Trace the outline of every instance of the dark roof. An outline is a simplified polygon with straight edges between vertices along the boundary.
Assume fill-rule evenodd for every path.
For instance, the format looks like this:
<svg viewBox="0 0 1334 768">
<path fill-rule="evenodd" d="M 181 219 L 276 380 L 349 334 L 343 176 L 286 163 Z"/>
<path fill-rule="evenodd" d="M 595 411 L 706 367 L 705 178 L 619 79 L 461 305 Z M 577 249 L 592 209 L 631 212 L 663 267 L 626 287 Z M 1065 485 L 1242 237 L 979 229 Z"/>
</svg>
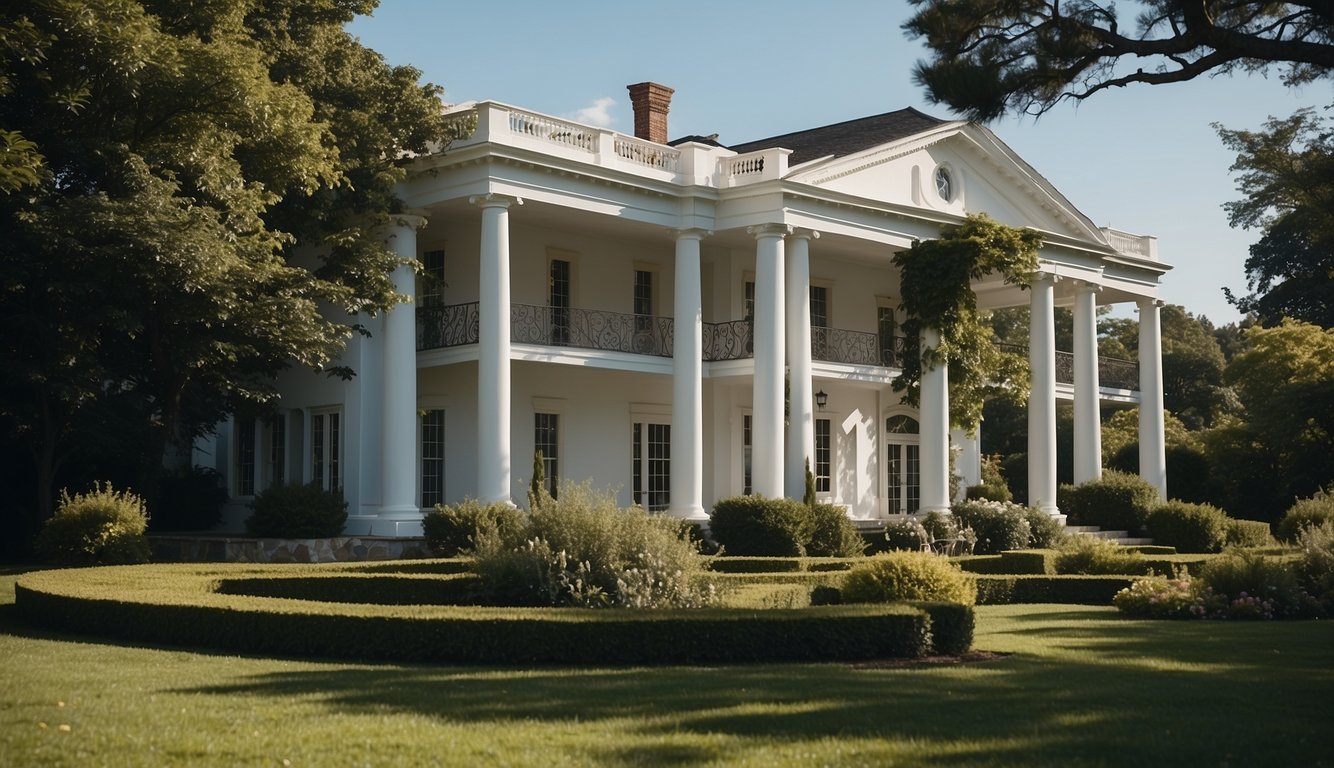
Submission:
<svg viewBox="0 0 1334 768">
<path fill-rule="evenodd" d="M 793 150 L 788 163 L 794 165 L 827 156 L 845 156 L 929 130 L 947 122 L 922 113 L 912 107 L 896 111 L 731 146 L 732 151 L 744 153 L 777 147 Z"/>
<path fill-rule="evenodd" d="M 716 147 L 723 147 L 723 145 L 717 141 L 718 135 L 714 134 L 708 136 L 692 135 L 682 137 L 669 141 L 667 145 L 675 147 L 685 143 L 692 142 L 704 144 Z"/>
</svg>

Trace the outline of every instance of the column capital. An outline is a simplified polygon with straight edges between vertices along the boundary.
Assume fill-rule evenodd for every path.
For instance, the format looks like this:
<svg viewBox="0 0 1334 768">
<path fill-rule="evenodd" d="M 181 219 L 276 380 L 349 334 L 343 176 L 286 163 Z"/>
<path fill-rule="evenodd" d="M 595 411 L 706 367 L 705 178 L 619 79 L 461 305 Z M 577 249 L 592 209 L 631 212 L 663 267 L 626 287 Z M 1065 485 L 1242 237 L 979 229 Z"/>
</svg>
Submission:
<svg viewBox="0 0 1334 768">
<path fill-rule="evenodd" d="M 795 239 L 815 240 L 820 238 L 821 234 L 819 231 L 803 228 L 797 228 L 793 227 L 790 236 Z"/>
<path fill-rule="evenodd" d="M 1095 295 L 1101 293 L 1103 289 L 1102 285 L 1093 281 L 1080 279 L 1075 279 L 1073 284 L 1077 292 L 1091 293 Z"/>
<path fill-rule="evenodd" d="M 793 233 L 794 228 L 790 225 L 778 223 L 767 223 L 746 228 L 747 233 L 755 237 L 757 240 L 766 237 L 775 237 L 782 238 Z"/>
<path fill-rule="evenodd" d="M 469 197 L 469 203 L 484 208 L 508 208 L 512 205 L 523 205 L 525 201 L 520 197 L 495 193 L 488 193 L 483 195 L 478 195 Z"/>
<path fill-rule="evenodd" d="M 417 209 L 414 209 L 394 214 L 390 214 L 390 223 L 399 227 L 409 228 L 414 230 L 423 228 L 427 222 L 427 218 L 424 211 Z"/>
<path fill-rule="evenodd" d="M 1136 302 L 1137 308 L 1143 309 L 1148 307 L 1159 308 L 1165 306 L 1165 301 L 1156 298 L 1148 297 L 1137 297 Z"/>
<path fill-rule="evenodd" d="M 667 234 L 676 240 L 691 239 L 700 240 L 713 235 L 713 231 L 701 228 L 688 228 L 668 229 Z"/>
</svg>

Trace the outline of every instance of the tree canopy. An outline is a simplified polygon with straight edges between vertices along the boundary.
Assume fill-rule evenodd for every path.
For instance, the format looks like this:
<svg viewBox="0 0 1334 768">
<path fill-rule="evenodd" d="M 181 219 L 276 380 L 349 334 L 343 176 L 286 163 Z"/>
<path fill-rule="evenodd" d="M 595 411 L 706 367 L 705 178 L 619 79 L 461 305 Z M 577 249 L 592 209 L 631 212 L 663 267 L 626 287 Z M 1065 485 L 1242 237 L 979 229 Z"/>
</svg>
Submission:
<svg viewBox="0 0 1334 768">
<path fill-rule="evenodd" d="M 0 310 L 9 326 L 0 347 L 0 404 L 37 460 L 39 505 L 49 503 L 51 476 L 89 422 L 111 418 L 145 436 L 147 462 L 159 464 L 166 444 L 188 455 L 189 441 L 242 402 L 261 403 L 273 396 L 273 375 L 287 365 L 333 369 L 349 335 L 363 329 L 363 317 L 399 302 L 389 273 L 400 263 L 375 232 L 399 209 L 393 188 L 405 172 L 401 158 L 436 148 L 445 136 L 438 86 L 418 84 L 418 70 L 390 66 L 343 29 L 355 14 L 371 12 L 374 0 L 256 0 L 185 4 L 162 0 L 16 0 L 0 10 L 0 131 L 6 136 L 0 164 Z"/>
<path fill-rule="evenodd" d="M 1186 81 L 1199 76 L 1285 65 L 1284 80 L 1291 85 L 1312 81 L 1334 70 L 1334 18 L 1328 0 L 1294 0 L 1287 2 L 1255 2 L 1244 0 L 1140 0 L 1119 4 L 1086 0 L 911 0 L 917 13 L 903 25 L 909 37 L 922 39 L 933 57 L 917 64 L 913 75 L 934 103 L 942 103 L 973 120 L 990 121 L 1008 112 L 1040 115 L 1066 99 L 1082 100 L 1104 90 L 1136 84 L 1159 84 Z"/>
<path fill-rule="evenodd" d="M 1250 293 L 1239 297 L 1227 290 L 1228 300 L 1243 312 L 1255 312 L 1263 325 L 1274 326 L 1286 316 L 1328 328 L 1334 327 L 1334 121 L 1322 119 L 1309 108 L 1286 118 L 1270 118 L 1260 131 L 1231 130 L 1215 125 L 1226 147 L 1238 153 L 1231 170 L 1237 173 L 1238 189 L 1245 197 L 1225 205 L 1232 226 L 1262 231 L 1261 239 L 1252 245 L 1245 265 Z"/>
</svg>

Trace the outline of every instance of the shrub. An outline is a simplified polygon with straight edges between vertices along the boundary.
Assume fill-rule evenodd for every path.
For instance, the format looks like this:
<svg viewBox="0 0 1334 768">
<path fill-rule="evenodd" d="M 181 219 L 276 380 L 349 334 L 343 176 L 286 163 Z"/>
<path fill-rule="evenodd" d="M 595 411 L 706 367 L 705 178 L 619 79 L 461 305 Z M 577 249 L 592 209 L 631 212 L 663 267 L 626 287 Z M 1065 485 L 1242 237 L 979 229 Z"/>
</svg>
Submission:
<svg viewBox="0 0 1334 768">
<path fill-rule="evenodd" d="M 1301 552 L 1295 566 L 1300 585 L 1323 604 L 1326 613 L 1334 613 L 1334 522 L 1327 521 L 1318 525 L 1306 526 L 1299 531 L 1297 543 Z"/>
<path fill-rule="evenodd" d="M 976 602 L 976 583 L 973 577 L 946 560 L 923 552 L 892 552 L 875 556 L 850 571 L 844 578 L 840 591 L 844 603 L 890 602 L 914 600 L 951 602 L 972 605 Z"/>
<path fill-rule="evenodd" d="M 694 582 L 704 569 L 704 560 L 679 521 L 649 514 L 637 507 L 618 509 L 611 494 L 594 492 L 587 486 L 562 486 L 559 499 L 548 498 L 528 517 L 521 533 L 522 546 L 512 548 L 497 532 L 481 531 L 474 545 L 475 566 L 487 593 L 496 602 L 508 605 L 569 605 L 587 607 L 688 607 L 711 601 L 711 585 Z"/>
<path fill-rule="evenodd" d="M 1236 550 L 1211 560 L 1201 570 L 1199 579 L 1212 593 L 1204 595 L 1206 615 L 1230 618 L 1296 618 L 1318 615 L 1319 605 L 1301 586 L 1296 569 L 1290 563 L 1242 550 Z"/>
<path fill-rule="evenodd" d="M 1091 605 L 1109 605 L 1117 592 L 1131 586 L 1135 577 L 1120 575 L 997 575 L 978 576 L 978 604 L 988 605 L 1049 603 Z"/>
<path fill-rule="evenodd" d="M 1099 480 L 1088 481 L 1069 490 L 1066 495 L 1067 513 L 1072 524 L 1081 525 L 1093 525 L 1108 529 L 1127 530 L 1133 534 L 1142 531 L 1150 511 L 1159 501 L 1157 489 L 1139 476 L 1107 470 Z"/>
<path fill-rule="evenodd" d="M 1321 490 L 1309 498 L 1296 501 L 1279 522 L 1277 528 L 1277 535 L 1280 540 L 1287 542 L 1297 542 L 1299 532 L 1302 528 L 1334 520 L 1334 494 L 1327 490 Z"/>
<path fill-rule="evenodd" d="M 474 499 L 467 499 L 455 505 L 439 505 L 424 516 L 422 521 L 426 542 L 432 551 L 444 558 L 470 552 L 481 535 L 493 534 L 499 536 L 502 543 L 509 547 L 515 547 L 520 543 L 525 522 L 523 513 L 508 503 L 500 502 L 484 504 Z"/>
<path fill-rule="evenodd" d="M 1170 619 L 1202 618 L 1201 585 L 1182 569 L 1175 577 L 1153 576 L 1136 580 L 1130 587 L 1120 590 L 1113 598 L 1113 603 L 1121 612 L 1145 618 Z"/>
<path fill-rule="evenodd" d="M 211 468 L 196 466 L 188 470 L 167 473 L 162 477 L 158 496 L 150 522 L 150 527 L 154 532 L 165 531 L 201 531 L 213 528 L 221 519 L 221 506 L 228 497 L 221 474 Z"/>
<path fill-rule="evenodd" d="M 970 500 L 988 500 L 1002 502 L 1009 502 L 1013 500 L 1013 494 L 1006 485 L 989 485 L 984 483 L 968 486 L 965 490 L 965 499 Z"/>
<path fill-rule="evenodd" d="M 1030 539 L 1030 528 L 1023 507 L 1010 503 L 973 500 L 962 502 L 951 508 L 958 525 L 971 528 L 976 537 L 974 552 L 978 555 L 1028 547 Z"/>
<path fill-rule="evenodd" d="M 143 499 L 128 491 L 116 491 L 109 483 L 104 485 L 95 484 L 90 492 L 71 496 L 63 489 L 57 511 L 45 524 L 38 536 L 36 546 L 39 556 L 54 563 L 70 565 L 143 563 L 149 560 L 150 546 L 145 534 L 148 518 Z"/>
<path fill-rule="evenodd" d="M 1227 518 L 1226 545 L 1244 547 L 1266 547 L 1274 544 L 1274 539 L 1271 534 L 1269 522 L 1246 520 Z"/>
<path fill-rule="evenodd" d="M 811 521 L 808 508 L 799 502 L 782 498 L 767 498 L 758 495 L 730 497 L 719 500 L 710 514 L 710 535 L 723 547 L 726 554 L 748 556 L 802 556 L 806 554 L 806 544 L 810 538 Z"/>
<path fill-rule="evenodd" d="M 1154 506 L 1146 521 L 1145 528 L 1156 544 L 1172 546 L 1182 553 L 1209 553 L 1221 551 L 1227 539 L 1227 515 L 1211 505 L 1189 503 L 1175 500 Z"/>
<path fill-rule="evenodd" d="M 829 504 L 817 504 L 808 508 L 810 537 L 805 547 L 807 556 L 820 557 L 853 557 L 861 555 L 866 548 L 866 543 L 842 507 Z"/>
<path fill-rule="evenodd" d="M 931 536 L 925 529 L 921 522 L 913 518 L 905 518 L 889 522 L 885 529 L 885 537 L 888 550 L 897 550 L 921 551 L 930 544 Z"/>
<path fill-rule="evenodd" d="M 1035 507 L 1026 507 L 1023 514 L 1029 525 L 1029 540 L 1027 547 L 1041 549 L 1058 548 L 1067 542 L 1070 538 L 1063 524 L 1059 519 L 1052 516 Z"/>
<path fill-rule="evenodd" d="M 1128 550 L 1112 542 L 1086 536 L 1076 537 L 1062 548 L 1055 558 L 1055 569 L 1057 574 L 1109 575 L 1114 574 L 1145 574 L 1149 570 L 1144 558 L 1140 553 Z"/>
<path fill-rule="evenodd" d="M 267 538 L 321 538 L 341 535 L 347 516 L 347 504 L 340 491 L 327 491 L 315 483 L 303 485 L 284 485 L 274 486 L 260 493 L 253 502 L 253 514 L 245 520 L 246 530 L 253 536 Z"/>
</svg>

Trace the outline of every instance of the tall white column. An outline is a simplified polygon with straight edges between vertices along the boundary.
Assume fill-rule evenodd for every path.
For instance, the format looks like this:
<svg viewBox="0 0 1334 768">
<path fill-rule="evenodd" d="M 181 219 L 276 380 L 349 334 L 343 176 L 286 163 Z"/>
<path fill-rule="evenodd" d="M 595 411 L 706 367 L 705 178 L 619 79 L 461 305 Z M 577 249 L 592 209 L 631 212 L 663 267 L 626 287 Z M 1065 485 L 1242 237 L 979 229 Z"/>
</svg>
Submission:
<svg viewBox="0 0 1334 768">
<path fill-rule="evenodd" d="M 771 224 L 752 227 L 747 231 L 757 239 L 754 326 L 753 424 L 752 429 L 752 484 L 755 492 L 768 497 L 784 497 L 784 351 L 785 339 L 784 316 L 784 237 L 792 231 L 788 225 Z"/>
<path fill-rule="evenodd" d="M 1053 516 L 1060 514 L 1056 504 L 1056 460 L 1054 284 L 1053 276 L 1040 275 L 1033 282 L 1031 289 L 1030 320 L 1030 365 L 1032 378 L 1028 412 L 1028 458 L 1029 504 Z"/>
<path fill-rule="evenodd" d="M 814 470 L 814 418 L 811 347 L 809 241 L 820 236 L 818 232 L 799 230 L 790 237 L 786 257 L 786 332 L 789 391 L 788 439 L 786 450 L 785 493 L 790 498 L 800 499 L 804 496 L 807 461 Z"/>
<path fill-rule="evenodd" d="M 383 324 L 382 357 L 381 463 L 382 501 L 378 517 L 393 528 L 399 520 L 420 521 L 421 513 L 416 496 L 416 440 L 417 388 L 415 303 L 403 303 L 386 311 Z M 396 256 L 410 262 L 418 260 L 416 230 L 426 222 L 421 216 L 400 215 L 390 230 L 390 245 Z M 415 273 L 410 264 L 401 264 L 391 273 L 396 292 L 415 298 Z M 376 533 L 398 533 L 377 526 Z"/>
<path fill-rule="evenodd" d="M 1076 287 L 1076 298 L 1074 312 L 1074 456 L 1073 479 L 1076 484 L 1101 478 L 1101 448 L 1099 394 L 1099 366 L 1096 319 L 1096 297 L 1100 287 L 1090 282 L 1081 282 Z"/>
<path fill-rule="evenodd" d="M 957 429 L 951 430 L 951 445 L 958 448 L 956 463 L 956 470 L 961 479 L 959 487 L 951 489 L 954 498 L 962 499 L 968 487 L 981 484 L 981 467 L 980 432 L 980 424 L 971 436 L 965 430 Z"/>
<path fill-rule="evenodd" d="M 670 515 L 688 519 L 703 519 L 706 515 L 702 504 L 703 496 L 702 310 L 700 262 L 700 244 L 707 233 L 696 228 L 677 232 L 675 252 L 673 377 L 673 403 L 671 433 Z"/>
<path fill-rule="evenodd" d="M 948 364 L 944 361 L 929 367 L 924 359 L 921 368 L 920 397 L 920 512 L 948 512 L 950 505 L 949 470 L 949 434 L 950 430 L 948 380 Z M 921 349 L 936 348 L 940 342 L 939 332 L 932 328 L 924 328 L 921 335 Z"/>
<path fill-rule="evenodd" d="M 1141 298 L 1138 302 L 1139 314 L 1139 361 L 1140 383 L 1139 432 L 1139 456 L 1140 476 L 1158 489 L 1160 497 L 1167 498 L 1167 479 L 1165 461 L 1165 447 L 1160 315 L 1161 301 Z"/>
<path fill-rule="evenodd" d="M 478 474 L 477 491 L 482 502 L 511 501 L 512 464 L 511 449 L 511 394 L 510 371 L 511 321 L 508 210 L 512 204 L 523 204 L 521 199 L 495 194 L 470 198 L 471 203 L 479 205 L 482 213 L 480 246 L 478 403 L 477 414 Z"/>
</svg>

